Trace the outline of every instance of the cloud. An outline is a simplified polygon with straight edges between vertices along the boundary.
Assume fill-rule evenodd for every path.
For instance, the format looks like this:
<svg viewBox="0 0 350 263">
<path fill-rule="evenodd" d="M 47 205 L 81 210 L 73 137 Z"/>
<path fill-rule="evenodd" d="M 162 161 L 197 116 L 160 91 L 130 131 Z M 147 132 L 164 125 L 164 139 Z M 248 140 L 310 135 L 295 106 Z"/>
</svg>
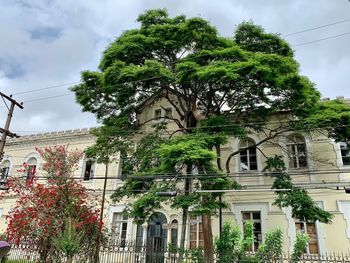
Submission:
<svg viewBox="0 0 350 263">
<path fill-rule="evenodd" d="M 53 27 L 37 27 L 39 28 L 34 28 L 30 33 L 32 39 L 37 39 L 41 40 L 52 41 L 58 38 L 62 32 L 62 29 Z"/>
<path fill-rule="evenodd" d="M 0 71 L 2 71 L 5 76 L 6 77 L 11 79 L 18 78 L 24 75 L 25 73 L 25 71 L 21 65 L 17 62 L 13 60 L 8 58 L 9 59 L 4 58 L 0 58 Z"/>
<path fill-rule="evenodd" d="M 13 95 L 19 101 L 28 101 L 48 97 L 52 98 L 24 103 L 24 110 L 16 109 L 11 128 L 21 133 L 39 132 L 95 126 L 96 122 L 93 114 L 81 112 L 81 107 L 75 103 L 73 94 L 69 94 L 68 85 L 36 92 L 22 93 L 35 89 L 48 87 L 65 83 L 79 81 L 81 70 L 95 70 L 106 46 L 124 31 L 138 26 L 136 19 L 139 14 L 145 10 L 153 8 L 167 8 L 172 16 L 184 14 L 190 17 L 199 16 L 210 21 L 223 36 L 232 36 L 235 26 L 244 20 L 252 20 L 265 28 L 270 32 L 290 33 L 348 18 L 350 3 L 346 0 L 333 1 L 325 0 L 300 0 L 288 1 L 266 0 L 252 0 L 248 1 L 232 0 L 209 1 L 205 0 L 151 0 L 147 1 L 137 0 L 124 1 L 106 0 L 97 1 L 93 0 L 30 0 L 12 1 L 0 0 L 0 30 L 1 34 L 0 49 L 0 91 Z M 348 85 L 350 54 L 348 50 L 350 35 L 308 45 L 295 47 L 296 58 L 300 62 L 301 72 L 315 82 L 324 96 L 334 97 L 338 95 L 350 96 Z M 293 45 L 347 32 L 350 22 L 337 25 L 285 38 Z M 6 109 L 0 105 L 0 126 L 4 121 Z"/>
</svg>

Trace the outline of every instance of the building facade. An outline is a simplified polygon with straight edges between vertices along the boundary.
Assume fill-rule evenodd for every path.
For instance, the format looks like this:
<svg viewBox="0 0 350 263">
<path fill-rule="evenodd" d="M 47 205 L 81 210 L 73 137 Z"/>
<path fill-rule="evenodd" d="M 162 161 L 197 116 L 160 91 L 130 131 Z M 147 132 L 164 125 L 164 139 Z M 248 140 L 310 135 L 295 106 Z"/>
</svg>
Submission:
<svg viewBox="0 0 350 263">
<path fill-rule="evenodd" d="M 325 136 L 322 132 L 308 133 L 298 133 L 292 131 L 281 134 L 257 147 L 247 148 L 264 138 L 265 134 L 252 133 L 245 139 L 230 138 L 226 144 L 222 146 L 222 161 L 226 161 L 230 154 L 241 149 L 240 153 L 234 156 L 230 164 L 230 176 L 242 185 L 247 191 L 225 193 L 224 200 L 228 205 L 222 214 L 222 221 L 236 223 L 242 228 L 245 221 L 251 219 L 254 223 L 255 242 L 251 249 L 255 251 L 263 240 L 267 232 L 277 227 L 281 229 L 283 234 L 285 252 L 291 252 L 298 231 L 308 233 L 310 237 L 307 252 L 311 254 L 338 253 L 350 253 L 350 195 L 346 193 L 350 185 L 350 151 L 345 143 L 336 143 Z M 135 241 L 141 244 L 148 242 L 157 243 L 165 247 L 169 244 L 178 245 L 181 237 L 180 233 L 182 216 L 181 211 L 174 210 L 167 206 L 157 211 L 142 225 L 135 224 L 132 218 L 128 218 L 123 212 L 132 200 L 114 203 L 107 198 L 105 219 L 115 240 Z M 35 151 L 35 146 L 40 148 L 57 145 L 68 145 L 72 149 L 77 148 L 83 150 L 94 143 L 95 139 L 87 129 L 31 135 L 9 140 L 5 148 L 5 156 L 1 164 L 1 179 L 3 183 L 8 176 L 17 176 L 16 171 L 24 161 L 28 164 L 28 169 L 23 176 L 30 177 L 41 172 L 42 161 Z M 333 214 L 333 223 L 329 224 L 300 222 L 292 218 L 290 208 L 281 209 L 274 205 L 274 193 L 269 191 L 274 179 L 263 174 L 266 157 L 277 155 L 283 156 L 289 172 L 295 184 L 307 189 L 318 205 Z M 153 119 L 142 127 L 142 133 L 152 132 L 153 125 L 160 121 L 167 121 L 169 131 L 176 131 L 176 125 L 171 119 L 177 117 L 176 112 L 168 102 L 163 100 L 152 100 L 141 106 L 137 118 L 140 123 Z M 99 179 L 105 175 L 105 166 L 83 158 L 75 175 L 86 187 L 102 194 L 103 180 Z M 188 249 L 203 246 L 203 232 L 201 218 L 190 216 L 185 238 Z M 118 187 L 122 186 L 120 163 L 118 159 L 108 167 L 107 197 Z M 5 217 L 15 202 L 13 198 L 4 198 L 0 204 L 1 219 L 0 228 L 3 232 L 6 227 Z M 218 237 L 220 229 L 219 217 L 212 217 L 213 234 Z M 281 122 L 286 116 L 277 117 L 271 127 Z M 136 147 L 139 138 L 135 138 Z"/>
</svg>

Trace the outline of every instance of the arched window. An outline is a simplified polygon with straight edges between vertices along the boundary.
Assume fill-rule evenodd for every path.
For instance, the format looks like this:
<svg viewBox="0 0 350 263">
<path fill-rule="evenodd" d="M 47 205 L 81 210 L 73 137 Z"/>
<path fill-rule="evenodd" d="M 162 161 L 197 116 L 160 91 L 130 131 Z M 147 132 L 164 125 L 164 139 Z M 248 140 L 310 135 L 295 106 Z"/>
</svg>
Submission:
<svg viewBox="0 0 350 263">
<path fill-rule="evenodd" d="M 302 168 L 307 167 L 307 161 L 306 146 L 304 138 L 301 135 L 297 134 L 291 134 L 287 139 L 287 143 L 289 159 L 289 168 Z"/>
<path fill-rule="evenodd" d="M 177 246 L 178 238 L 178 222 L 175 218 L 173 221 L 172 219 L 171 226 L 171 244 L 176 247 Z"/>
<path fill-rule="evenodd" d="M 1 174 L 0 175 L 0 185 L 3 184 L 7 181 L 8 173 L 9 175 L 10 166 L 10 162 L 9 160 L 5 160 L 1 163 L 0 167 L 1 171 L 0 169 Z"/>
<path fill-rule="evenodd" d="M 37 163 L 38 163 L 36 158 L 34 157 L 32 157 L 28 159 L 26 163 L 27 164 L 26 173 L 26 177 L 29 181 L 29 179 L 33 179 L 33 178 L 35 175 L 37 167 Z"/>
<path fill-rule="evenodd" d="M 240 151 L 240 171 L 244 171 L 257 170 L 257 159 L 255 143 L 252 139 L 248 138 L 240 142 L 240 147 L 239 145 Z"/>
</svg>

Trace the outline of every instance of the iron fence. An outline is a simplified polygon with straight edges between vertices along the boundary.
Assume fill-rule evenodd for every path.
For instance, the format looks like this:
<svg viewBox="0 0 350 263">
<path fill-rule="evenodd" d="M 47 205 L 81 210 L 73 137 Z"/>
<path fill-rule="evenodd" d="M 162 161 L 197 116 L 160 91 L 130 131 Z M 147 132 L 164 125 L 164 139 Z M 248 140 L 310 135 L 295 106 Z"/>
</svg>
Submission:
<svg viewBox="0 0 350 263">
<path fill-rule="evenodd" d="M 179 253 L 174 249 L 162 249 L 158 246 L 152 246 L 152 244 L 142 245 L 137 245 L 134 243 L 130 243 L 123 242 L 123 244 L 112 244 L 101 248 L 99 252 L 99 259 L 100 263 L 179 263 Z M 27 246 L 22 245 L 20 246 L 12 247 L 7 258 L 7 262 L 25 263 L 40 262 L 38 253 L 34 252 Z M 350 255 L 340 254 L 335 254 L 313 255 L 304 254 L 298 263 L 350 263 Z M 290 255 L 284 255 L 279 259 L 273 263 L 288 263 L 292 260 Z M 200 262 L 195 259 L 191 253 L 183 253 L 187 263 Z M 76 263 L 82 263 L 88 261 L 80 259 L 78 255 L 73 262 Z M 247 263 L 247 261 L 241 260 L 239 261 L 234 261 L 231 263 Z M 59 261 L 60 262 L 65 262 L 63 255 Z M 95 262 L 89 261 L 88 263 L 97 263 Z"/>
</svg>

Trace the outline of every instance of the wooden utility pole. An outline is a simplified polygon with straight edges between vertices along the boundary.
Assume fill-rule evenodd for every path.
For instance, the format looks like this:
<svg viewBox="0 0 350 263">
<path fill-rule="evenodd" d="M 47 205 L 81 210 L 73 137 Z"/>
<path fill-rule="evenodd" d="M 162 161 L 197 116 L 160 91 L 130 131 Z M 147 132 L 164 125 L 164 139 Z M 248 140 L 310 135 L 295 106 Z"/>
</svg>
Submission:
<svg viewBox="0 0 350 263">
<path fill-rule="evenodd" d="M 8 96 L 1 92 L 0 91 L 0 95 L 5 104 L 8 109 L 8 114 L 4 128 L 0 128 L 0 132 L 2 133 L 1 137 L 0 146 L 0 161 L 2 160 L 4 153 L 4 149 L 6 141 L 7 136 L 12 137 L 19 137 L 14 133 L 10 132 L 9 129 L 15 106 L 17 106 L 22 109 L 23 109 L 22 103 L 18 103 L 17 101 L 12 98 L 12 95 Z M 7 106 L 5 99 L 9 101 L 11 103 L 10 107 Z"/>
</svg>

